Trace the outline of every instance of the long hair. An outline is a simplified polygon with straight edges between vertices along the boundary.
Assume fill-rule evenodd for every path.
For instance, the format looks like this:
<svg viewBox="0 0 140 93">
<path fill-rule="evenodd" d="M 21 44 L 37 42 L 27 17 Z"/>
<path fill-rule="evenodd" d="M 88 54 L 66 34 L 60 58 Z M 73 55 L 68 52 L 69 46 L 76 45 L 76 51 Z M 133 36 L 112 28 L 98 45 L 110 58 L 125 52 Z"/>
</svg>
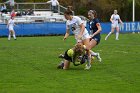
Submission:
<svg viewBox="0 0 140 93">
<path fill-rule="evenodd" d="M 67 9 L 64 13 L 64 14 L 69 15 L 73 15 L 73 13 L 71 9 Z"/>
<path fill-rule="evenodd" d="M 94 10 L 89 10 L 88 12 L 92 13 L 93 14 L 96 19 L 97 17 L 97 12 Z"/>
<path fill-rule="evenodd" d="M 74 48 L 75 53 L 80 54 L 82 54 L 84 51 L 84 47 L 82 43 L 77 43 Z"/>
</svg>

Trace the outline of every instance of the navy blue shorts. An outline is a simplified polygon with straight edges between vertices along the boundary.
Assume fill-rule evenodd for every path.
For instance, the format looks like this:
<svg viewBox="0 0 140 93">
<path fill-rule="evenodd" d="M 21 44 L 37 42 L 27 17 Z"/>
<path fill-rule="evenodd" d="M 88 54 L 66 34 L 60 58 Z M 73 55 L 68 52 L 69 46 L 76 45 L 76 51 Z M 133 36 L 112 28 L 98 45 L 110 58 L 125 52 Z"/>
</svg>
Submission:
<svg viewBox="0 0 140 93">
<path fill-rule="evenodd" d="M 95 36 L 91 38 L 91 40 L 93 39 L 97 42 L 97 46 L 100 42 L 101 37 L 99 36 Z"/>
</svg>

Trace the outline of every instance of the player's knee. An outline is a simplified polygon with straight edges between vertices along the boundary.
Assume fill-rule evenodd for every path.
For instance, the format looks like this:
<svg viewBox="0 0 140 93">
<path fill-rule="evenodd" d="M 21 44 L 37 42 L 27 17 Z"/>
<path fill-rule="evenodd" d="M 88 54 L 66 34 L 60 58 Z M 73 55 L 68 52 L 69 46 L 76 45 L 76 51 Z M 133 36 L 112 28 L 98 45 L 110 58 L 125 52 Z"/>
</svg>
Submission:
<svg viewBox="0 0 140 93">
<path fill-rule="evenodd" d="M 86 46 L 86 50 L 89 51 L 91 47 L 90 46 Z"/>
</svg>

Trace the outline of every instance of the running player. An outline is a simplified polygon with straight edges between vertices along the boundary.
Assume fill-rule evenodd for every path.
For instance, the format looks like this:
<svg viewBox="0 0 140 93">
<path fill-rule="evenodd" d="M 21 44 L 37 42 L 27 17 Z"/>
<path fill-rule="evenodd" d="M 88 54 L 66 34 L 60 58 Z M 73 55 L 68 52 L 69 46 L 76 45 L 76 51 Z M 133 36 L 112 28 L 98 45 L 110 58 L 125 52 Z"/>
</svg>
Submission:
<svg viewBox="0 0 140 93">
<path fill-rule="evenodd" d="M 102 29 L 98 18 L 97 17 L 97 12 L 94 10 L 89 10 L 88 12 L 88 16 L 90 20 L 89 25 L 90 32 L 92 32 L 91 37 L 91 41 L 89 42 L 89 46 L 87 46 L 87 49 L 90 50 L 100 43 L 100 37 L 101 39 L 100 34 L 100 33 Z M 100 59 L 99 53 L 94 53 L 93 51 L 94 55 L 98 56 L 97 57 L 100 61 L 101 63 L 101 57 Z M 86 65 L 86 69 L 90 69 L 91 66 L 90 63 Z"/>
<path fill-rule="evenodd" d="M 122 25 L 123 23 L 120 18 L 121 17 L 117 14 L 117 10 L 114 10 L 114 15 L 113 13 L 110 19 L 111 23 L 112 23 L 111 26 L 111 32 L 109 32 L 109 33 L 105 38 L 105 40 L 107 40 L 109 36 L 113 33 L 114 33 L 115 28 L 116 30 L 116 40 L 119 40 L 119 21 Z"/>
<path fill-rule="evenodd" d="M 72 30 L 75 36 L 75 38 L 78 44 L 79 42 L 86 46 L 89 46 L 89 41 L 90 37 L 88 32 L 83 23 L 83 22 L 80 17 L 76 16 L 72 16 L 72 11 L 68 10 L 66 11 L 65 11 L 64 15 L 67 20 L 66 27 L 66 33 L 64 37 L 64 39 L 65 41 L 68 36 L 69 36 L 70 30 L 71 29 Z M 87 53 L 89 57 L 91 52 L 92 52 L 92 56 L 96 56 L 99 60 L 100 57 L 98 53 L 94 53 L 93 51 L 87 49 Z M 88 64 L 92 63 L 90 61 L 90 56 L 88 59 Z M 86 68 L 84 69 L 87 69 L 87 65 Z M 101 61 L 100 59 L 99 61 Z"/>
<path fill-rule="evenodd" d="M 12 39 L 11 38 L 11 35 L 13 35 L 15 41 L 16 39 L 16 37 L 14 29 L 15 24 L 14 21 L 14 17 L 11 17 L 11 18 L 8 22 L 7 26 L 9 30 L 8 40 Z"/>
<path fill-rule="evenodd" d="M 64 13 L 64 17 L 67 19 L 66 26 L 66 33 L 64 37 L 64 40 L 66 40 L 70 33 L 70 30 L 72 30 L 72 31 L 75 36 L 76 42 L 79 43 L 79 42 L 86 46 L 88 46 L 90 37 L 87 30 L 86 29 L 83 23 L 83 22 L 80 17 L 76 16 L 73 16 L 73 15 L 72 11 L 68 10 L 67 9 Z M 89 54 L 89 50 L 87 50 L 88 55 Z"/>
<path fill-rule="evenodd" d="M 86 31 L 84 24 L 83 26 L 83 22 L 80 17 L 76 16 L 74 16 L 72 15 L 72 11 L 66 10 L 68 11 L 65 11 L 64 15 L 67 20 L 66 25 L 66 33 L 64 37 L 64 40 L 66 40 L 70 33 L 70 30 L 72 30 L 72 31 L 75 36 L 76 42 L 79 43 L 77 42 L 81 42 L 85 45 L 88 45 L 90 36 L 89 35 L 87 29 Z"/>
</svg>

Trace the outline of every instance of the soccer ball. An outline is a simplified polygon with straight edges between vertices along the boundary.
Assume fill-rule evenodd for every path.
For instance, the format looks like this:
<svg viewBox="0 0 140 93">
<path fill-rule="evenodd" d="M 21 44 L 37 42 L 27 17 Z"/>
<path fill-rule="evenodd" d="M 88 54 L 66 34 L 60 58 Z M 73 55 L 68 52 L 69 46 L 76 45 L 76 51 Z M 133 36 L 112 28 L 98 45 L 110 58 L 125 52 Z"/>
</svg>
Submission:
<svg viewBox="0 0 140 93">
<path fill-rule="evenodd" d="M 68 56 L 71 57 L 74 55 L 74 51 L 71 49 L 70 48 L 67 52 Z"/>
</svg>

